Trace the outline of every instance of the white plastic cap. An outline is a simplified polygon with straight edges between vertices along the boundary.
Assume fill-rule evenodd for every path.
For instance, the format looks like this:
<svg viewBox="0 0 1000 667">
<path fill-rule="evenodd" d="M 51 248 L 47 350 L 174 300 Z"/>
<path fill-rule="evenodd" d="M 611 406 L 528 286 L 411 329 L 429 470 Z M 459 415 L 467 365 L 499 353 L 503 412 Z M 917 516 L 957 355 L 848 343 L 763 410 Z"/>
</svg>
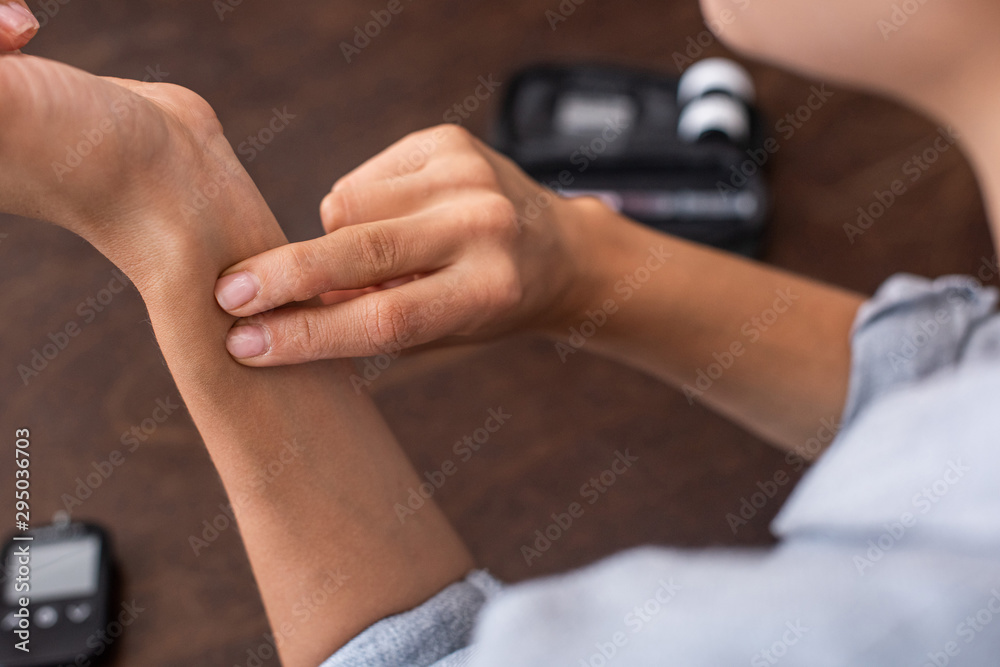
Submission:
<svg viewBox="0 0 1000 667">
<path fill-rule="evenodd" d="M 743 103 L 721 94 L 714 94 L 692 100 L 681 112 L 678 123 L 678 135 L 684 142 L 695 143 L 707 132 L 716 131 L 723 133 L 736 143 L 745 143 L 750 137 L 750 120 L 748 112 Z"/>
<path fill-rule="evenodd" d="M 707 93 L 715 91 L 726 93 L 749 104 L 755 102 L 755 87 L 749 74 L 740 64 L 725 58 L 710 58 L 695 63 L 686 70 L 679 80 L 677 94 L 679 104 L 683 106 Z"/>
</svg>

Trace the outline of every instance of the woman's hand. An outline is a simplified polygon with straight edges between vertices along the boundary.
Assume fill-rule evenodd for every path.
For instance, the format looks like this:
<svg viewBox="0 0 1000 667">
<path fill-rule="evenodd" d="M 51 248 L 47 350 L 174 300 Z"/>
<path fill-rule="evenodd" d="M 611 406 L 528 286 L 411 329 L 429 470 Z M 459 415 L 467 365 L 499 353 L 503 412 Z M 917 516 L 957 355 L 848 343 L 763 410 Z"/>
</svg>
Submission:
<svg viewBox="0 0 1000 667">
<path fill-rule="evenodd" d="M 326 358 L 368 356 L 446 338 L 483 339 L 514 330 L 542 329 L 572 311 L 581 286 L 574 270 L 579 260 L 571 225 L 588 203 L 561 198 L 530 179 L 512 163 L 457 126 L 445 125 L 409 135 L 338 181 L 320 205 L 325 237 L 280 247 L 238 263 L 224 272 L 216 287 L 217 301 L 228 313 L 244 318 L 233 327 L 226 346 L 244 365 L 273 366 Z M 274 309 L 320 295 L 324 305 Z"/>
<path fill-rule="evenodd" d="M 25 0 L 0 0 L 0 52 L 15 51 L 25 46 L 36 33 L 40 26 L 38 21 L 28 8 Z"/>
</svg>

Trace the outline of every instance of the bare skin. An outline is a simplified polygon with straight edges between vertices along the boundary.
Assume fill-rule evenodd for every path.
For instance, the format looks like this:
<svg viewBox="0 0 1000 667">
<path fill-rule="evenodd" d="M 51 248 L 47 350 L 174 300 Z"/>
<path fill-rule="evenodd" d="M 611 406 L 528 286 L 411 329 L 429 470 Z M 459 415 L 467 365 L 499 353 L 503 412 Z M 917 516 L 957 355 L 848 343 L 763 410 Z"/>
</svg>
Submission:
<svg viewBox="0 0 1000 667">
<path fill-rule="evenodd" d="M 0 153 L 0 200 L 4 211 L 52 221 L 84 237 L 128 274 L 146 301 L 155 334 L 182 396 L 206 444 L 231 500 L 284 665 L 313 667 L 371 623 L 419 604 L 472 568 L 471 557 L 440 511 L 431 502 L 402 524 L 392 509 L 420 481 L 370 400 L 350 387 L 348 362 L 328 362 L 278 369 L 256 370 L 233 362 L 223 344 L 234 318 L 217 308 L 211 289 L 221 270 L 239 259 L 287 243 L 279 227 L 230 148 L 209 106 L 195 94 L 176 86 L 105 80 L 57 63 L 21 55 L 1 55 L 0 60 Z M 303 623 L 292 610 L 319 589 L 336 592 Z M 91 143 L 84 161 L 67 173 L 53 164 L 67 164 L 67 149 Z M 262 488 L 258 483 L 266 467 L 285 456 L 284 472 Z M 205 194 L 209 204 L 198 207 L 197 193 Z"/>
<path fill-rule="evenodd" d="M 215 289 L 219 304 L 242 319 L 230 335 L 229 349 L 244 365 L 273 366 L 316 359 L 371 355 L 395 346 L 480 341 L 513 331 L 533 331 L 568 345 L 571 333 L 614 300 L 614 311 L 584 348 L 631 364 L 670 383 L 780 447 L 798 451 L 843 410 L 850 362 L 849 331 L 863 296 L 668 236 L 627 220 L 594 199 L 566 200 L 545 190 L 509 161 L 460 129 L 446 125 L 409 136 L 338 181 L 320 207 L 327 236 L 270 250 L 228 268 Z M 648 263 L 659 264 L 639 289 L 614 288 Z M 707 387 L 699 374 L 729 354 L 733 363 Z M 327 305 L 272 309 L 320 295 Z M 428 156 L 418 168 L 411 168 L 413 154 Z M 247 331 L 258 329 L 258 344 L 247 343 Z M 670 256 L 659 263 L 650 253 Z"/>
<path fill-rule="evenodd" d="M 654 374 L 782 448 L 799 449 L 826 421 L 842 413 L 850 365 L 849 331 L 863 296 L 666 237 L 624 220 L 597 202 L 569 202 L 556 197 L 536 215 L 527 214 L 545 193 L 511 163 L 472 138 L 450 130 L 445 141 L 436 141 L 434 129 L 407 137 L 338 181 L 320 208 L 327 236 L 273 250 L 229 267 L 215 289 L 221 306 L 241 318 L 238 343 L 229 349 L 244 365 L 267 366 L 374 353 L 388 347 L 483 340 L 510 331 L 533 331 L 564 340 L 615 294 L 612 286 L 644 264 L 652 247 L 662 247 L 672 258 L 603 326 L 586 347 Z M 986 0 L 920 4 L 919 12 L 893 17 L 892 3 L 703 0 L 702 8 L 710 20 L 729 10 L 732 17 L 709 22 L 725 28 L 719 37 L 749 55 L 815 76 L 890 94 L 956 128 L 979 174 L 991 214 L 994 239 L 1000 239 L 1000 131 L 996 122 L 999 6 Z M 766 331 L 753 322 L 773 306 L 781 289 L 797 297 Z M 732 352 L 738 342 L 743 352 L 708 388 L 700 373 Z M 327 306 L 271 309 L 320 295 Z M 456 295 L 437 276 L 447 275 L 471 287 Z M 437 315 L 430 305 L 446 298 L 455 308 Z"/>
</svg>

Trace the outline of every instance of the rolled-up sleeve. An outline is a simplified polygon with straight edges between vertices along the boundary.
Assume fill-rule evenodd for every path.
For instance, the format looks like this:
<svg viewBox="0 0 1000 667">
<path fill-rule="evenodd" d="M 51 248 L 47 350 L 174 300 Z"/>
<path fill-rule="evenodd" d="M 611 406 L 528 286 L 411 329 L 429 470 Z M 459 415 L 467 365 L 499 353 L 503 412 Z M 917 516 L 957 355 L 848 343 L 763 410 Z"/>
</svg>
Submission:
<svg viewBox="0 0 1000 667">
<path fill-rule="evenodd" d="M 463 581 L 451 585 L 415 609 L 383 619 L 366 629 L 323 663 L 321 667 L 462 667 L 467 665 L 473 654 L 469 645 L 475 621 L 482 606 L 501 590 L 501 584 L 484 570 L 472 571 Z"/>
<path fill-rule="evenodd" d="M 899 389 L 913 384 L 959 361 L 975 328 L 996 310 L 997 290 L 980 286 L 972 277 L 948 276 L 931 280 L 907 274 L 898 274 L 886 281 L 871 299 L 859 309 L 852 331 L 852 364 L 849 392 L 842 420 L 845 429 L 874 401 Z"/>
</svg>

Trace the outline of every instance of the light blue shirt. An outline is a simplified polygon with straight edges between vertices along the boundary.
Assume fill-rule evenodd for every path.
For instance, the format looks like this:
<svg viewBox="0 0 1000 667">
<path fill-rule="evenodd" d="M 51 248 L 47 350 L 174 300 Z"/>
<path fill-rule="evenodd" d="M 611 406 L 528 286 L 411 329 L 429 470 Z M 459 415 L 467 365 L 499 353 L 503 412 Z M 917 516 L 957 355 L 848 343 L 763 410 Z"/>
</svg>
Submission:
<svg viewBox="0 0 1000 667">
<path fill-rule="evenodd" d="M 781 543 L 768 550 L 687 550 L 653 547 L 630 550 L 575 572 L 505 587 L 483 572 L 475 572 L 414 610 L 380 621 L 360 634 L 321 666 L 552 667 L 660 666 L 889 666 L 1000 665 L 1000 326 L 996 291 L 961 276 L 932 281 L 901 274 L 890 279 L 858 313 L 852 336 L 852 368 L 849 395 L 839 435 L 803 479 L 771 526 Z"/>
</svg>

